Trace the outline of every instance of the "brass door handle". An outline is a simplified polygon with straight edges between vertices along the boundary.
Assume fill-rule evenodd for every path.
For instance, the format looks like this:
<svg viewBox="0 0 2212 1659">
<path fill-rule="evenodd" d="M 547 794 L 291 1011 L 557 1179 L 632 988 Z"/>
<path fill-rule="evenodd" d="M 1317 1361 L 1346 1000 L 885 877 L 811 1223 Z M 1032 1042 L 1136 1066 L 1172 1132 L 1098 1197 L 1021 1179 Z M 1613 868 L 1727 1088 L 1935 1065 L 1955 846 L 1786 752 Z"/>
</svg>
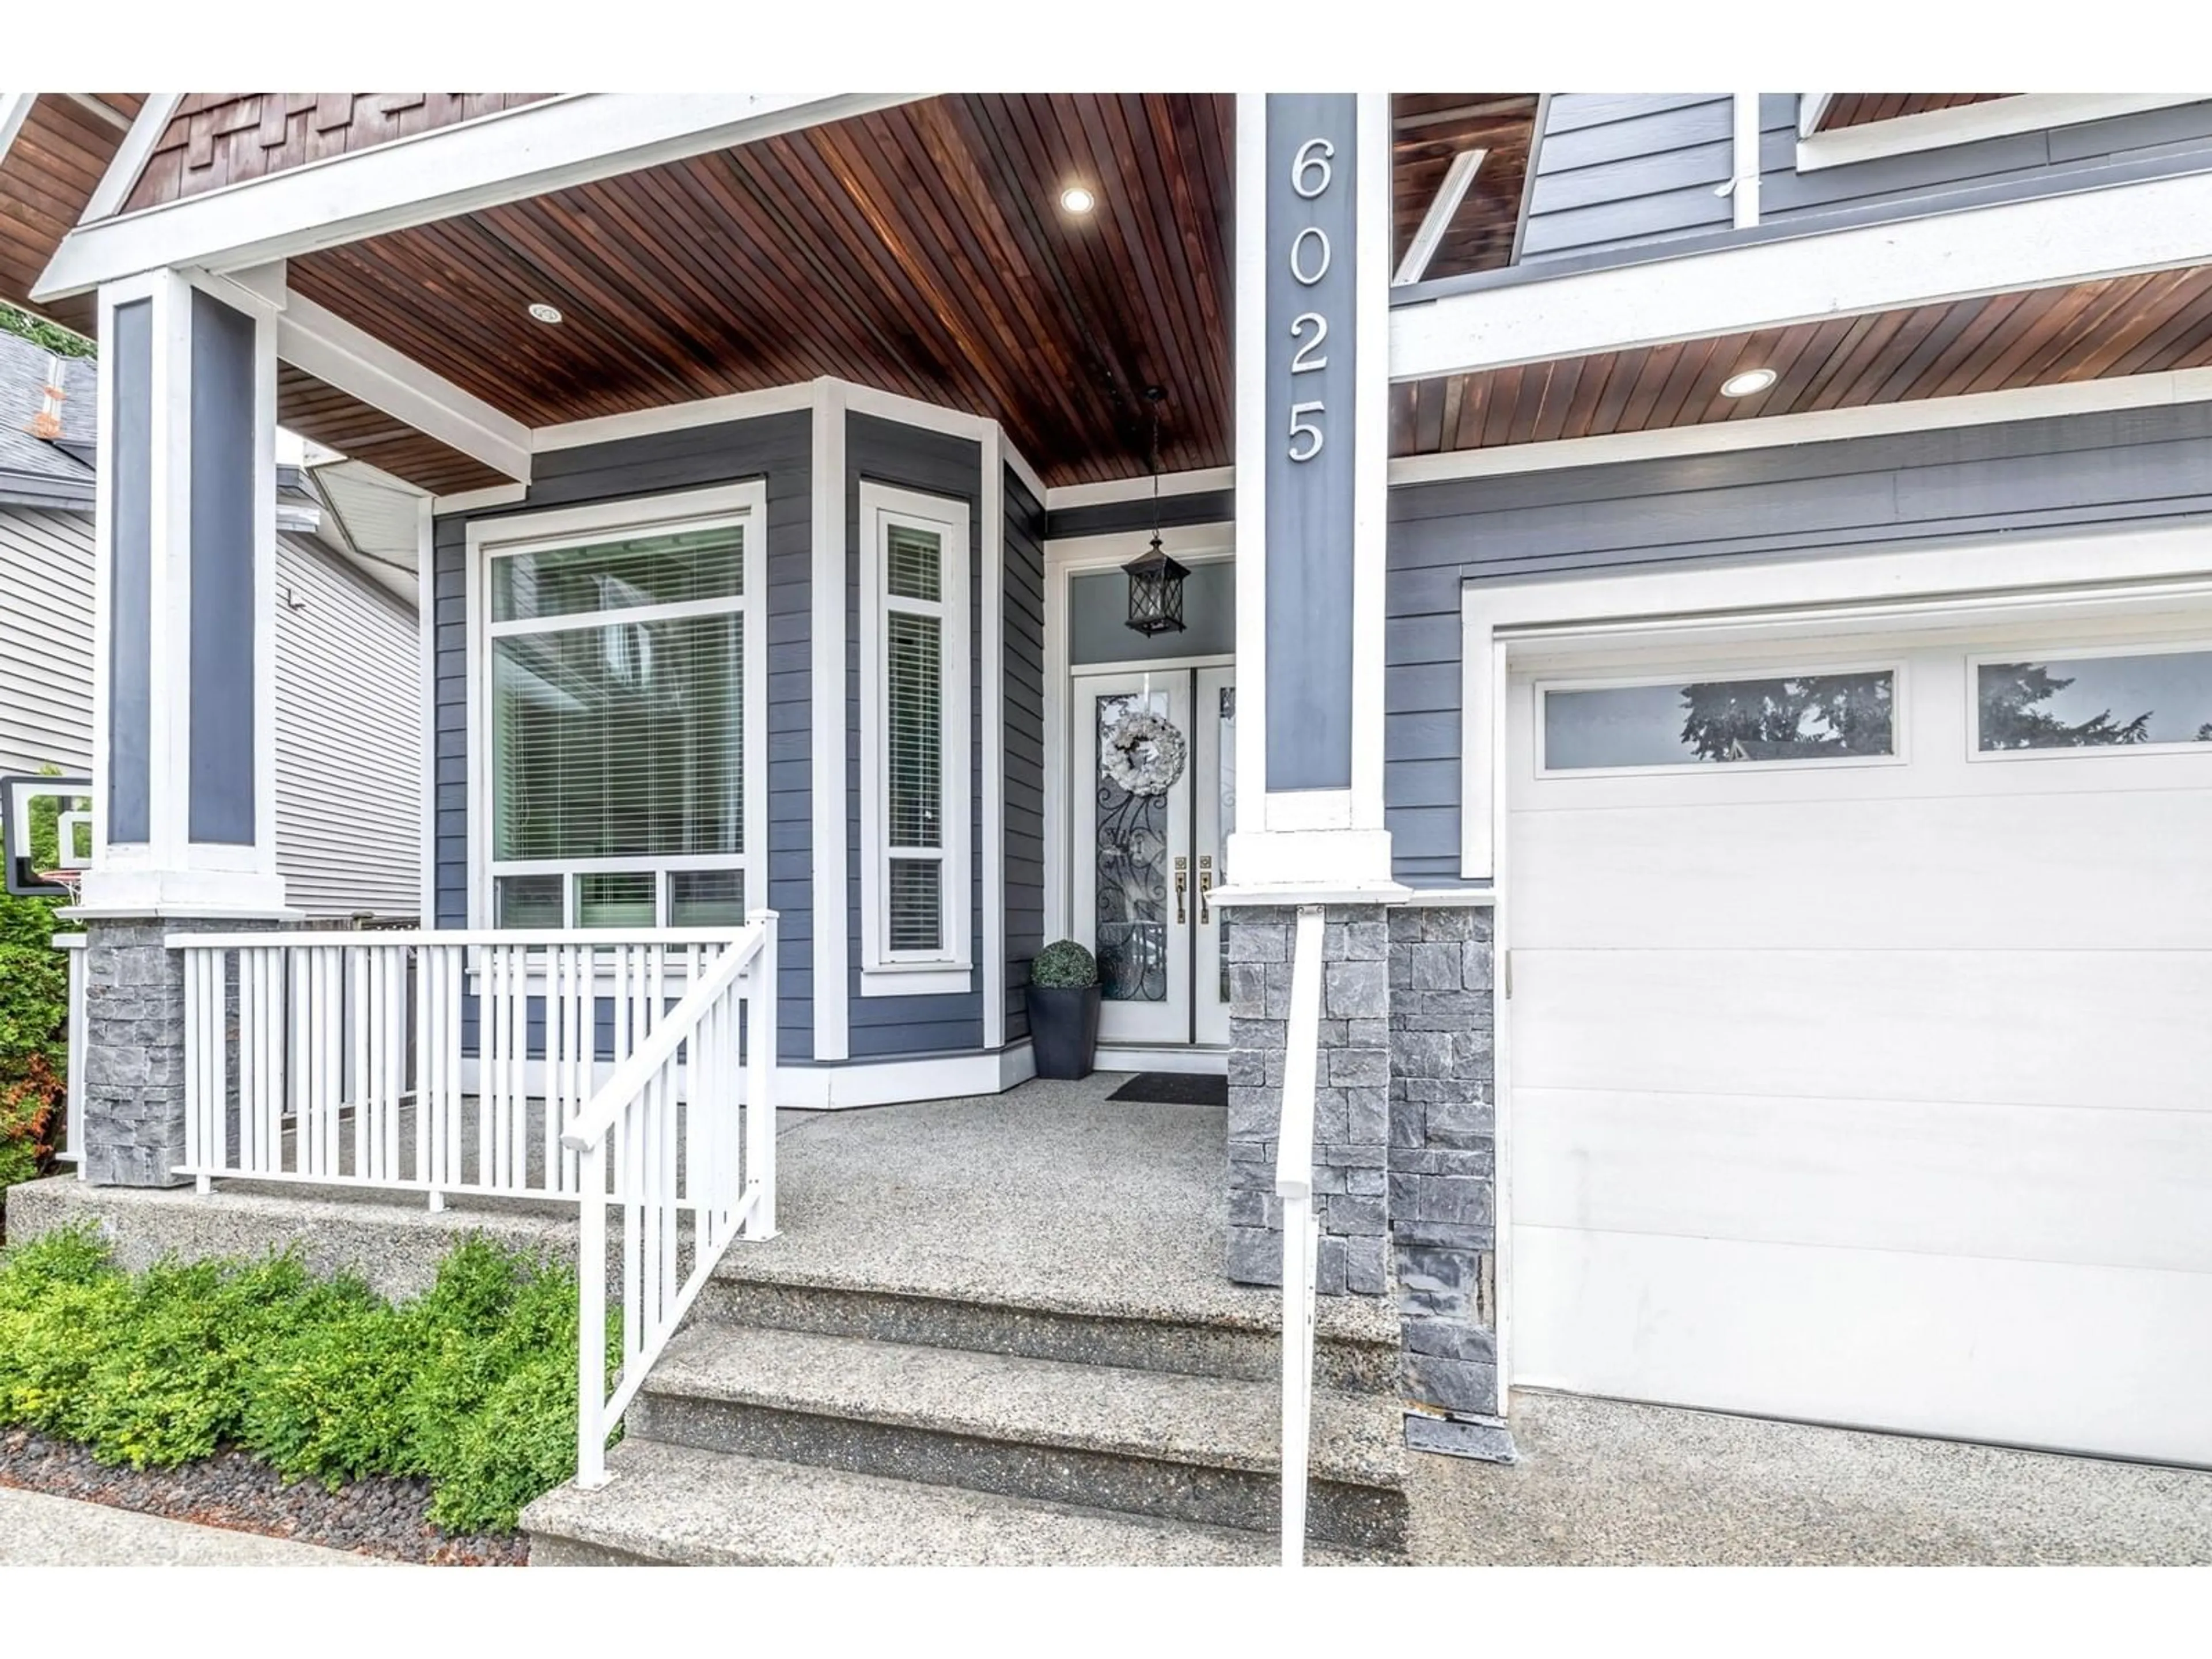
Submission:
<svg viewBox="0 0 2212 1659">
<path fill-rule="evenodd" d="M 1214 880 L 1212 871 L 1201 869 L 1199 879 L 1199 918 L 1201 925 L 1210 925 L 1209 894 Z"/>
</svg>

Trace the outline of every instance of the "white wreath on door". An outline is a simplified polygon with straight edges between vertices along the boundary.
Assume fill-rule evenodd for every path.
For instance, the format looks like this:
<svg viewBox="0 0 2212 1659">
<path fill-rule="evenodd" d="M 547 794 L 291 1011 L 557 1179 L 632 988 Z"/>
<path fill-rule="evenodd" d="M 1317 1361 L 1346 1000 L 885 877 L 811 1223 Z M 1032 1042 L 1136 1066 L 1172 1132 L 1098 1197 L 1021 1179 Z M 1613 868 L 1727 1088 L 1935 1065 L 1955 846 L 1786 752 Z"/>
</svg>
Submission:
<svg viewBox="0 0 2212 1659">
<path fill-rule="evenodd" d="M 1119 716 L 1105 734 L 1101 765 L 1108 778 L 1132 796 L 1163 795 L 1182 776 L 1188 749 L 1183 736 L 1164 715 L 1134 708 Z"/>
</svg>

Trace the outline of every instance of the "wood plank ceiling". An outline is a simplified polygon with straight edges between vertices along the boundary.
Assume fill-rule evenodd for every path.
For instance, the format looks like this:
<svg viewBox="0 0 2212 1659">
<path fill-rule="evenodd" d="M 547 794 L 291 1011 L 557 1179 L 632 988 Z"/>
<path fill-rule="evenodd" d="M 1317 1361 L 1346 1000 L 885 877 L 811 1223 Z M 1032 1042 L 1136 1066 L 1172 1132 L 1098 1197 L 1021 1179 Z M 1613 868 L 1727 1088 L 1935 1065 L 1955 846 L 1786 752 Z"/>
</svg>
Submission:
<svg viewBox="0 0 2212 1659">
<path fill-rule="evenodd" d="M 2016 94 L 1833 94 L 1818 121 L 1817 131 L 1826 132 L 1905 116 L 1966 106 Z"/>
<path fill-rule="evenodd" d="M 76 225 L 142 103 L 145 94 L 94 94 L 77 98 L 58 94 L 38 94 L 14 140 L 0 160 L 0 298 L 21 305 L 64 234 Z M 86 295 L 32 307 L 40 313 L 82 333 L 93 332 L 97 296 Z"/>
<path fill-rule="evenodd" d="M 2212 266 L 2200 266 L 1833 319 L 1784 327 L 1394 386 L 1390 426 L 1393 454 L 1421 454 L 1662 428 L 2151 373 L 2212 365 Z M 1733 374 L 1765 367 L 1778 373 L 1776 384 L 1759 395 L 1729 399 L 1719 389 Z"/>
<path fill-rule="evenodd" d="M 834 375 L 999 418 L 1022 453 L 1054 485 L 1141 476 L 1146 468 L 1148 385 L 1165 388 L 1159 451 L 1166 471 L 1226 465 L 1232 458 L 1230 316 L 1234 99 L 1213 95 L 944 96 L 313 253 L 290 262 L 291 286 L 529 425 L 547 425 Z M 1096 191 L 1096 211 L 1073 216 L 1059 204 L 1072 183 Z M 557 306 L 566 320 L 550 327 L 526 315 L 533 301 Z"/>
<path fill-rule="evenodd" d="M 1486 151 L 1466 197 L 1423 276 L 1427 281 L 1503 267 L 1510 263 L 1539 99 L 1535 94 L 1395 94 L 1392 108 L 1394 242 L 1393 269 L 1401 262 L 1455 156 L 1468 149 Z"/>
</svg>

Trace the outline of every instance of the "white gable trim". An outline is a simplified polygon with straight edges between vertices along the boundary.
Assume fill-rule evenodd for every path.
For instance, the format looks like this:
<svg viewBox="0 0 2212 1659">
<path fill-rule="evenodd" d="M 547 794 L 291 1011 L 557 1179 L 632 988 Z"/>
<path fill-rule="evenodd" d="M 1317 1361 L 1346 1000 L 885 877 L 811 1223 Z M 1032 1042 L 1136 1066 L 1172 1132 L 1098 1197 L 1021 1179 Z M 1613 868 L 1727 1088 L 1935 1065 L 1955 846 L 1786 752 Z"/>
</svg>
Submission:
<svg viewBox="0 0 2212 1659">
<path fill-rule="evenodd" d="M 183 94 L 150 94 L 141 108 L 82 212 L 82 223 L 108 218 L 119 211 L 183 97 Z"/>
<path fill-rule="evenodd" d="M 74 295 L 137 271 L 191 263 L 221 269 L 267 262 L 909 101 L 912 95 L 751 94 L 576 94 L 526 105 L 92 223 L 82 223 L 64 239 L 33 293 L 40 301 Z"/>
<path fill-rule="evenodd" d="M 34 93 L 0 93 L 0 161 L 3 161 L 39 95 Z"/>
</svg>

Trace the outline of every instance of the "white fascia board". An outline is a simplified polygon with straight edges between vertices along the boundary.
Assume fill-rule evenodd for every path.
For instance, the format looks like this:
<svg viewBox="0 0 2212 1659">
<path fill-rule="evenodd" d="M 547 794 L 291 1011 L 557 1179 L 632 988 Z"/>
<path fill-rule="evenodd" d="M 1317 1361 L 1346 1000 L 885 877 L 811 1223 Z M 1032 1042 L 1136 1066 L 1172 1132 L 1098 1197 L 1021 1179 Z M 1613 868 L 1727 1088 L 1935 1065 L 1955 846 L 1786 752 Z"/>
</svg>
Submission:
<svg viewBox="0 0 2212 1659">
<path fill-rule="evenodd" d="M 4 160 L 18 132 L 29 114 L 38 95 L 34 93 L 0 93 L 0 161 Z"/>
<path fill-rule="evenodd" d="M 33 294 L 40 301 L 68 296 L 137 271 L 184 264 L 221 269 L 264 263 L 909 101 L 913 94 L 577 94 L 529 104 L 89 224 L 81 224 L 64 239 Z"/>
<path fill-rule="evenodd" d="M 1803 172 L 2150 111 L 2203 100 L 2203 94 L 2015 94 L 1991 100 L 1874 121 L 1824 132 L 1817 131 L 1818 113 L 1802 124 L 1794 160 L 1796 171 Z M 1824 104 L 1835 94 L 1819 94 Z"/>
<path fill-rule="evenodd" d="M 109 218 L 120 211 L 153 149 L 166 130 L 184 94 L 150 94 L 134 120 L 81 216 L 81 223 Z"/>
<path fill-rule="evenodd" d="M 1150 477 L 1056 487 L 1048 492 L 1043 503 L 1051 511 L 1147 499 L 1153 495 L 1155 485 Z M 1162 474 L 1158 482 L 1158 493 L 1162 498 L 1230 489 L 1234 487 L 1235 470 L 1231 465 Z"/>
<path fill-rule="evenodd" d="M 1851 228 L 1466 292 L 1393 310 L 1389 368 L 1393 381 L 1413 380 L 1789 325 L 1799 323 L 2212 262 L 2212 173 L 2199 173 L 1978 208 L 1900 222 Z"/>
<path fill-rule="evenodd" d="M 1409 485 L 1978 425 L 2212 400 L 2212 367 L 2100 380 L 1659 429 L 1392 459 L 1389 475 L 1392 486 Z"/>
<path fill-rule="evenodd" d="M 526 483 L 531 477 L 532 435 L 529 428 L 312 301 L 293 294 L 278 317 L 278 357 L 514 480 Z"/>
</svg>

